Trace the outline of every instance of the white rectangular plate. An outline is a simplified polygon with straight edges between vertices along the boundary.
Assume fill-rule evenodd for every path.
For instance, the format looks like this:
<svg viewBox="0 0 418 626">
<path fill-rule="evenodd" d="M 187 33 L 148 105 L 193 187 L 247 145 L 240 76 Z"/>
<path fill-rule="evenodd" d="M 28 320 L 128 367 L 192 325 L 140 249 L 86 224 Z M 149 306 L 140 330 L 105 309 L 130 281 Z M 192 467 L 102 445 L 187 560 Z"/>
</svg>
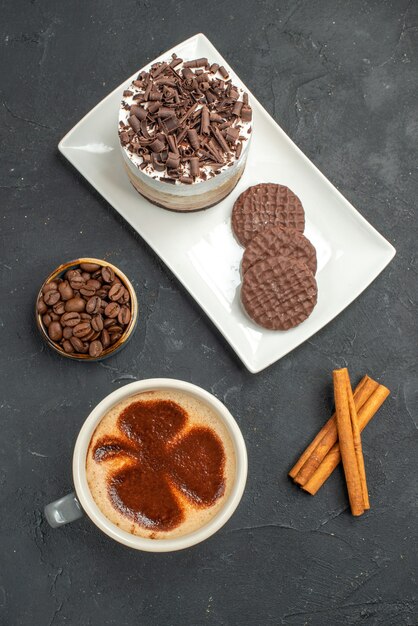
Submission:
<svg viewBox="0 0 418 626">
<path fill-rule="evenodd" d="M 395 250 L 352 206 L 304 155 L 250 93 L 250 101 L 253 109 L 254 131 L 245 172 L 237 187 L 224 201 L 205 211 L 188 214 L 170 212 L 152 205 L 133 189 L 123 168 L 117 131 L 118 111 L 123 89 L 132 81 L 131 76 L 81 120 L 59 144 L 60 151 L 89 182 L 131 225 L 156 252 L 201 306 L 251 372 L 256 373 L 278 360 L 322 328 L 355 299 L 376 277 L 394 256 Z M 241 308 L 239 291 L 240 279 L 239 264 L 243 252 L 231 233 L 230 217 L 233 204 L 238 195 L 249 186 L 261 182 L 273 182 L 287 185 L 300 197 L 306 213 L 306 234 L 316 247 L 318 259 L 318 303 L 311 316 L 298 327 L 284 332 L 264 330 L 253 323 Z M 155 61 L 166 60 L 173 52 L 185 59 L 204 57 L 231 68 L 204 35 L 198 34 L 165 53 Z M 248 90 L 231 69 L 232 81 Z"/>
</svg>

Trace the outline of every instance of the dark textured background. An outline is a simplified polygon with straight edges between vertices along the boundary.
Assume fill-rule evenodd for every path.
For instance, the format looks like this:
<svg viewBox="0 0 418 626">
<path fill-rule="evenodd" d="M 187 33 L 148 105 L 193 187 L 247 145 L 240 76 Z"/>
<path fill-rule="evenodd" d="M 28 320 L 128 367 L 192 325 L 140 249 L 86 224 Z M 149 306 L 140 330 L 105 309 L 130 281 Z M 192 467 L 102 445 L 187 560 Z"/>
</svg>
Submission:
<svg viewBox="0 0 418 626">
<path fill-rule="evenodd" d="M 1 251 L 0 620 L 2 625 L 166 625 L 361 624 L 417 624 L 417 474 L 418 470 L 417 323 L 418 308 L 415 204 L 417 193 L 418 2 L 403 0 L 235 1 L 213 2 L 94 1 L 10 0 L 1 3 Z M 288 134 L 376 228 L 397 247 L 397 257 L 365 293 L 325 329 L 281 361 L 256 376 L 248 373 L 192 300 L 137 235 L 57 153 L 57 142 L 86 112 L 144 63 L 199 30 L 205 33 Z M 249 480 L 243 500 L 232 520 L 212 539 L 185 552 L 157 555 L 129 551 L 101 534 L 86 518 L 60 530 L 49 529 L 40 514 L 45 503 L 71 490 L 70 462 L 77 431 L 92 407 L 109 392 L 133 379 L 168 375 L 197 383 L 221 398 L 237 418 L 249 447 Z M 134 339 L 122 353 L 104 363 L 84 365 L 65 361 L 43 346 L 34 326 L 32 311 L 37 289 L 52 267 L 81 254 L 108 258 L 128 273 L 137 289 L 143 315 Z M 393 394 L 365 432 L 364 445 L 373 509 L 359 520 L 350 517 L 342 475 L 338 471 L 315 498 L 303 494 L 289 482 L 286 471 L 332 410 L 331 369 L 347 363 L 355 380 L 367 372 L 390 387 Z"/>
</svg>

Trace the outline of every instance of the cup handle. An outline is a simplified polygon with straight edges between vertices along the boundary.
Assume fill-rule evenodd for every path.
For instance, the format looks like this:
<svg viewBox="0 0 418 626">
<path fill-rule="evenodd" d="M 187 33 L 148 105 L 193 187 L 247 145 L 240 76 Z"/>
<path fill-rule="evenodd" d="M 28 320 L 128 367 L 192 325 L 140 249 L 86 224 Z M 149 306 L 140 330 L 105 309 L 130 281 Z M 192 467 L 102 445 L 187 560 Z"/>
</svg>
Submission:
<svg viewBox="0 0 418 626">
<path fill-rule="evenodd" d="M 73 492 L 49 504 L 44 507 L 44 514 L 46 519 L 51 527 L 57 528 L 82 517 L 84 513 L 78 500 L 75 493 Z"/>
</svg>

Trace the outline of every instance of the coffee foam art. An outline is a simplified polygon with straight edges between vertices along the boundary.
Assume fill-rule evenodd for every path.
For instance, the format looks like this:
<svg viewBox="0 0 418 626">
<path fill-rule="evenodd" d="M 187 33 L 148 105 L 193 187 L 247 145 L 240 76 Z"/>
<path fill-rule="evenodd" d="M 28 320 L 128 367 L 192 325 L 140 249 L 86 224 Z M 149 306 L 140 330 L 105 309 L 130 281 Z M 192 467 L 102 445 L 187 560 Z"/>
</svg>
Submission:
<svg viewBox="0 0 418 626">
<path fill-rule="evenodd" d="M 220 510 L 230 495 L 235 481 L 236 467 L 235 449 L 227 427 L 214 409 L 203 401 L 186 392 L 175 390 L 155 390 L 134 395 L 122 401 L 110 409 L 99 423 L 90 441 L 86 462 L 86 473 L 88 485 L 95 503 L 108 520 L 124 531 L 141 537 L 155 539 L 172 539 L 192 533 L 207 524 Z"/>
</svg>

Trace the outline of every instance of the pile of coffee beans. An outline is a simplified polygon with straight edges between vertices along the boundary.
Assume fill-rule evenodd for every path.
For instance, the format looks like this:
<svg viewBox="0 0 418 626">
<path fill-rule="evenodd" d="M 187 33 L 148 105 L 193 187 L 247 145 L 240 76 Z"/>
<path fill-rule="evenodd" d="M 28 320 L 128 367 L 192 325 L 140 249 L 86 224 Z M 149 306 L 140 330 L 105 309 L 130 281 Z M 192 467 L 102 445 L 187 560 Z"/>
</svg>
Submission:
<svg viewBox="0 0 418 626">
<path fill-rule="evenodd" d="M 99 357 L 103 351 L 118 341 L 131 321 L 131 305 L 129 291 L 110 266 L 103 266 L 93 263 L 82 263 L 78 266 L 66 272 L 63 278 L 53 280 L 45 284 L 38 299 L 37 308 L 50 339 L 67 354 L 88 354 L 93 358 Z"/>
</svg>

